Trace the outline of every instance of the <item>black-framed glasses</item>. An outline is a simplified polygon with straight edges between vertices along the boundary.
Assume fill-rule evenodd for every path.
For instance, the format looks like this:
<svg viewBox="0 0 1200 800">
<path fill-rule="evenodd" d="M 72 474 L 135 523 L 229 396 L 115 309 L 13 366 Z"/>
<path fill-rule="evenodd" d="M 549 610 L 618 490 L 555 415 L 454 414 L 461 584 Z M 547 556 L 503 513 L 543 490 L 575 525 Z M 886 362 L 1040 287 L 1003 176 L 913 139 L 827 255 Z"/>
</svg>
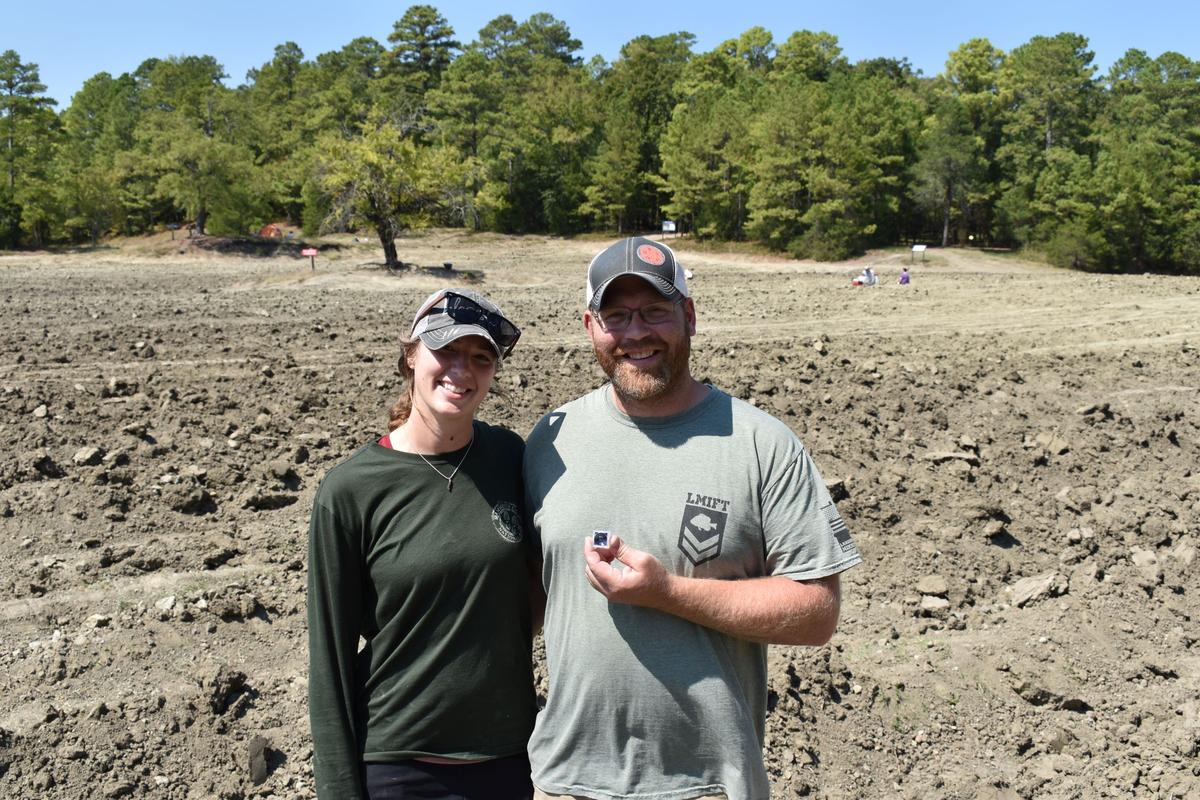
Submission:
<svg viewBox="0 0 1200 800">
<path fill-rule="evenodd" d="M 601 327 L 605 332 L 618 333 L 627 329 L 632 322 L 635 315 L 639 317 L 645 325 L 656 326 L 664 324 L 674 319 L 675 306 L 679 304 L 680 298 L 673 301 L 666 301 L 646 305 L 636 309 L 617 307 L 602 309 L 595 312 L 595 316 Z"/>
<path fill-rule="evenodd" d="M 509 356 L 521 336 L 520 330 L 497 310 L 490 310 L 469 297 L 448 291 L 419 319 L 439 314 L 450 318 L 453 324 L 478 325 L 488 332 L 492 339 L 501 349 L 504 359 Z M 439 328 L 427 328 L 427 330 L 436 330 Z"/>
</svg>

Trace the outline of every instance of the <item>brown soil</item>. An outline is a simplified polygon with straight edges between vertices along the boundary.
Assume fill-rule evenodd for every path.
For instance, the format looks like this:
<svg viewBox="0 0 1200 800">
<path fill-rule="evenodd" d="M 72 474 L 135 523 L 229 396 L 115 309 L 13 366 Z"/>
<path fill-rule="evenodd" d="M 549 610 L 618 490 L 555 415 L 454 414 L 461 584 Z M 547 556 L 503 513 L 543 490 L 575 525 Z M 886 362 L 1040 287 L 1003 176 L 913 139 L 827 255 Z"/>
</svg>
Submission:
<svg viewBox="0 0 1200 800">
<path fill-rule="evenodd" d="M 1200 534 L 1200 281 L 1156 276 L 1105 277 L 1056 271 L 997 254 L 942 250 L 913 265 L 913 286 L 898 288 L 899 251 L 832 266 L 681 248 L 700 315 L 694 362 L 697 374 L 779 416 L 803 437 L 835 491 L 867 562 L 846 575 L 842 624 L 825 649 L 772 647 L 767 759 L 777 797 L 965 798 L 1192 797 L 1200 795 L 1200 589 L 1195 558 Z M 0 256 L 0 797 L 311 797 L 305 694 L 304 553 L 308 506 L 321 474 L 380 429 L 395 392 L 396 339 L 423 295 L 465 269 L 525 327 L 525 336 L 500 378 L 508 400 L 488 402 L 483 415 L 525 433 L 542 413 L 600 382 L 580 324 L 584 264 L 602 242 L 436 232 L 401 241 L 402 258 L 422 267 L 394 275 L 378 268 L 378 246 L 346 237 L 327 244 L 312 273 L 307 259 L 218 255 L 167 241 L 56 256 Z M 848 279 L 870 261 L 886 285 L 852 290 Z"/>
</svg>

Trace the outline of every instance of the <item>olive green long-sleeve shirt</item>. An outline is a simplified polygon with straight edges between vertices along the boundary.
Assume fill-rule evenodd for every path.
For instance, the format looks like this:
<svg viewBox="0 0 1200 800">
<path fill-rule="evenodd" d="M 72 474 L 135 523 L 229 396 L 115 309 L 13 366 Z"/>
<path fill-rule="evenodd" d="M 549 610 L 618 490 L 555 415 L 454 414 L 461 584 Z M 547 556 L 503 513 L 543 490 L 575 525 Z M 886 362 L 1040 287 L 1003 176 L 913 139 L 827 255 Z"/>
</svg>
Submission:
<svg viewBox="0 0 1200 800">
<path fill-rule="evenodd" d="M 531 632 L 527 572 L 528 544 L 522 530 L 521 441 L 513 432 L 476 422 L 473 448 L 422 459 L 372 442 L 329 472 L 317 493 L 310 523 L 308 592 L 310 718 L 319 798 L 363 798 L 362 762 L 392 762 L 423 756 L 475 759 L 507 756 L 524 751 L 536 711 L 531 664 Z M 467 453 L 449 491 L 446 478 Z"/>
</svg>

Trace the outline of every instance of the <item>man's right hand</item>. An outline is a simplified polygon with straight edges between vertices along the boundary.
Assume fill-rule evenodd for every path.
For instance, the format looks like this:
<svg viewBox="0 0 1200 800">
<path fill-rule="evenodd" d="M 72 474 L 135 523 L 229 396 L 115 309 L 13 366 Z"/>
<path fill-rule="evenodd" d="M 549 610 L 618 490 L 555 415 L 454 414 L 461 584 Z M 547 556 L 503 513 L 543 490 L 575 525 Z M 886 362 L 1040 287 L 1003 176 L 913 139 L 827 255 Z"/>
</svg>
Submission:
<svg viewBox="0 0 1200 800">
<path fill-rule="evenodd" d="M 648 553 L 629 546 L 618 535 L 610 535 L 608 547 L 594 548 L 590 535 L 584 540 L 585 574 L 590 584 L 610 601 L 651 608 L 661 608 L 666 602 L 670 589 L 671 576 L 656 557 Z M 612 562 L 619 561 L 625 566 L 621 570 Z"/>
</svg>

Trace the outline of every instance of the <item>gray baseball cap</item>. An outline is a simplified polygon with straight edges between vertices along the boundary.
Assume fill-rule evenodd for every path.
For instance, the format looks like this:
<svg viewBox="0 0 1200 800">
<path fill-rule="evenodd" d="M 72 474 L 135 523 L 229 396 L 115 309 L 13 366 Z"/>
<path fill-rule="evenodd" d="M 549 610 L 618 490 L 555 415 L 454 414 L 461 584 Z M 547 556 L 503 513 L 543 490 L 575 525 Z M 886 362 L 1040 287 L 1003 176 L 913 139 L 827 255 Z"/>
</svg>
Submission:
<svg viewBox="0 0 1200 800">
<path fill-rule="evenodd" d="M 685 274 L 673 251 L 664 244 L 642 237 L 632 237 L 616 242 L 596 255 L 589 264 L 585 302 L 593 310 L 600 308 L 605 290 L 614 280 L 625 275 L 635 275 L 645 280 L 666 298 L 672 300 L 688 296 Z"/>
<path fill-rule="evenodd" d="M 419 338 L 430 350 L 437 350 L 460 338 L 477 335 L 488 341 L 501 360 L 510 354 L 520 336 L 520 331 L 503 313 L 498 306 L 480 293 L 467 289 L 443 288 L 430 295 L 421 305 L 414 318 L 411 335 Z"/>
</svg>

